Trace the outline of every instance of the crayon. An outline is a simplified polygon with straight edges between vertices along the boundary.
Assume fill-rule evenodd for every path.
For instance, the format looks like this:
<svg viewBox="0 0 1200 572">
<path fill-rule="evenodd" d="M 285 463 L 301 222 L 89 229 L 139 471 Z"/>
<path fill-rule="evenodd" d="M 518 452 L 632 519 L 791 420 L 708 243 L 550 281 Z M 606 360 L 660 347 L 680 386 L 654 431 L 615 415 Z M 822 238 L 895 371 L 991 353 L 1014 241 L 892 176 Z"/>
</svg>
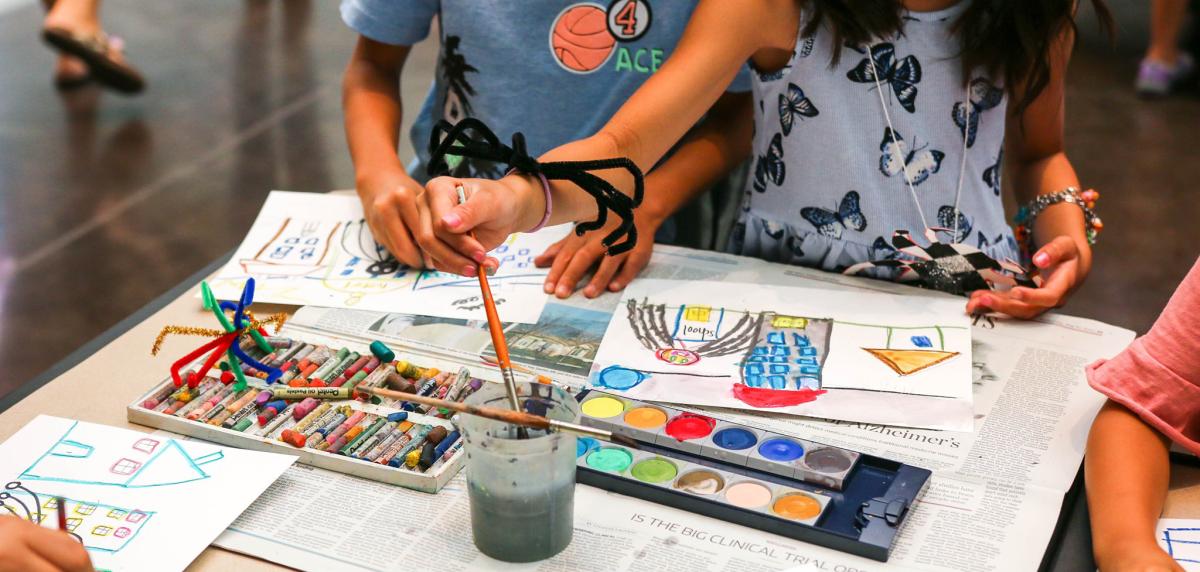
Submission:
<svg viewBox="0 0 1200 572">
<path fill-rule="evenodd" d="M 210 425 L 223 426 L 225 421 L 235 414 L 245 410 L 247 405 L 252 405 L 252 400 L 257 396 L 257 392 L 253 388 L 249 388 L 234 400 L 225 404 L 222 412 L 208 421 Z M 236 423 L 235 419 L 232 423 Z M 249 413 L 242 413 L 244 415 Z"/>
<path fill-rule="evenodd" d="M 299 430 L 307 437 L 316 433 L 326 425 L 331 420 L 339 414 L 339 410 L 334 408 L 330 408 L 321 413 L 320 409 L 309 417 L 317 416 L 310 423 Z M 302 422 L 298 427 L 304 424 Z"/>
<path fill-rule="evenodd" d="M 217 402 L 198 418 L 199 421 L 207 423 L 226 410 L 226 408 L 234 402 L 242 394 L 233 390 L 233 386 L 228 386 L 228 391 L 224 391 L 213 399 L 220 398 Z M 245 391 L 252 391 L 248 389 Z"/>
<path fill-rule="evenodd" d="M 374 462 L 378 459 L 398 440 L 404 437 L 414 424 L 405 420 L 396 424 L 396 426 L 389 436 L 376 445 L 375 450 L 369 451 L 365 458 L 368 461 Z"/>
<path fill-rule="evenodd" d="M 375 451 L 377 446 L 388 438 L 395 430 L 397 424 L 389 422 L 383 418 L 384 423 L 378 431 L 360 444 L 356 449 L 351 451 L 350 455 L 360 459 L 367 457 L 370 453 Z"/>
<path fill-rule="evenodd" d="M 386 384 L 391 388 L 395 390 L 407 393 L 416 393 L 417 386 L 410 380 L 401 376 L 398 373 L 392 372 L 387 374 L 386 379 Z"/>
<path fill-rule="evenodd" d="M 245 416 L 238 421 L 232 428 L 235 431 L 242 432 L 253 424 L 253 419 L 249 416 Z"/>
<path fill-rule="evenodd" d="M 267 439 L 276 439 L 280 440 L 283 432 L 289 430 L 293 430 L 297 422 L 288 416 L 280 415 L 267 427 L 257 434 Z M 278 425 L 275 424 L 280 422 L 282 419 L 282 423 Z"/>
<path fill-rule="evenodd" d="M 444 440 L 449 431 L 443 426 L 436 426 L 426 435 L 424 444 L 419 448 L 415 448 L 409 455 L 410 458 L 416 452 L 415 461 L 408 467 L 413 468 L 419 466 L 421 471 L 427 470 L 436 460 L 435 451 L 438 444 Z M 406 464 L 410 460 L 406 456 Z M 428 462 L 423 462 L 426 458 Z"/>
<path fill-rule="evenodd" d="M 310 437 L 318 437 L 322 440 L 325 440 L 325 437 L 338 429 L 349 417 L 343 409 L 338 409 L 334 414 L 326 423 L 311 434 Z"/>
<path fill-rule="evenodd" d="M 362 425 L 355 425 L 346 432 L 331 443 L 327 442 L 323 444 L 326 450 L 331 453 L 336 454 L 340 452 L 353 440 L 363 433 L 363 429 Z"/>
<path fill-rule="evenodd" d="M 405 455 L 404 465 L 409 469 L 416 468 L 420 460 L 421 450 L 413 450 Z"/>
<path fill-rule="evenodd" d="M 216 383 L 211 383 L 205 386 L 201 386 L 201 392 L 196 398 L 192 400 L 186 405 L 175 412 L 175 416 L 185 417 L 202 405 L 206 403 L 215 395 L 226 387 L 218 382 Z"/>
<path fill-rule="evenodd" d="M 407 451 L 401 452 L 407 445 L 415 440 L 422 429 L 428 431 L 428 426 L 421 426 L 414 424 L 406 432 L 397 439 L 377 458 L 375 462 L 381 464 L 388 464 L 395 456 L 408 453 Z"/>
<path fill-rule="evenodd" d="M 161 388 L 152 395 L 142 402 L 142 407 L 146 409 L 153 409 L 163 400 L 172 393 L 175 389 L 173 385 L 169 383 L 165 383 Z"/>
<path fill-rule="evenodd" d="M 276 349 L 285 349 L 290 347 L 294 344 L 292 339 L 280 336 L 269 336 L 264 339 L 270 346 Z"/>
<path fill-rule="evenodd" d="M 352 387 L 285 387 L 281 386 L 272 388 L 272 392 L 275 397 L 279 399 L 300 399 L 316 401 L 323 399 L 349 399 L 354 396 Z"/>
<path fill-rule="evenodd" d="M 427 472 L 438 472 L 435 470 L 450 460 L 463 446 L 463 440 L 460 439 L 451 445 L 447 450 Z"/>
<path fill-rule="evenodd" d="M 348 377 L 352 376 L 364 366 L 370 358 L 368 355 L 361 355 L 351 364 L 345 368 L 337 375 L 331 385 L 340 386 Z"/>
<path fill-rule="evenodd" d="M 387 345 L 380 341 L 376 340 L 369 343 L 369 348 L 373 356 L 382 362 L 392 362 L 395 358 L 395 354 Z"/>
<path fill-rule="evenodd" d="M 270 366 L 278 368 L 289 361 L 300 351 L 304 344 L 298 343 L 293 345 L 277 355 L 273 360 L 264 363 Z"/>
<path fill-rule="evenodd" d="M 244 419 L 252 417 L 257 408 L 253 401 L 248 402 L 223 421 L 220 425 L 225 428 L 232 428 Z"/>
<path fill-rule="evenodd" d="M 272 400 L 273 396 L 270 390 L 266 391 L 262 391 L 256 395 L 253 401 L 255 405 L 261 407 L 267 404 L 268 401 Z"/>
<path fill-rule="evenodd" d="M 257 430 L 257 434 L 267 436 L 273 432 L 286 421 L 290 420 L 295 421 L 292 417 L 291 412 L 298 406 L 295 404 L 289 404 L 286 408 L 272 419 L 268 420 L 267 423 Z"/>
<path fill-rule="evenodd" d="M 346 455 L 353 455 L 359 447 L 363 445 L 384 426 L 388 423 L 385 417 L 377 417 L 357 436 L 348 442 L 345 448 Z"/>
<path fill-rule="evenodd" d="M 339 426 L 332 432 L 326 435 L 326 442 L 330 444 L 334 443 L 338 438 L 343 436 L 348 431 L 359 423 L 367 415 L 361 411 L 355 411 Z"/>
<path fill-rule="evenodd" d="M 364 371 L 360 371 L 356 373 L 341 386 L 339 387 L 347 389 L 352 390 L 357 387 L 366 378 L 368 374 Z"/>
<path fill-rule="evenodd" d="M 280 436 L 280 440 L 297 448 L 304 448 L 306 445 L 306 437 L 301 433 L 292 429 L 287 429 L 282 432 Z"/>
<path fill-rule="evenodd" d="M 304 399 L 297 405 L 293 411 L 293 417 L 298 421 L 302 420 L 319 407 L 321 403 L 319 400 L 310 397 Z"/>
<path fill-rule="evenodd" d="M 257 417 L 259 426 L 264 426 L 278 414 L 279 412 L 288 407 L 287 401 L 280 400 L 268 402 Z"/>
<path fill-rule="evenodd" d="M 387 416 L 388 421 L 396 423 L 402 422 L 408 419 L 409 413 L 402 411 L 392 413 Z"/>
<path fill-rule="evenodd" d="M 295 411 L 293 414 L 297 421 L 297 430 L 302 431 L 322 416 L 326 414 L 332 407 L 329 403 L 321 403 L 313 410 L 302 416 L 298 415 Z"/>
<path fill-rule="evenodd" d="M 387 462 L 388 466 L 398 467 L 405 462 L 405 457 L 412 451 L 422 444 L 425 438 L 431 430 L 431 426 L 423 425 L 414 431 L 413 437 L 398 450 Z"/>
<path fill-rule="evenodd" d="M 372 356 L 368 361 L 363 367 L 362 370 L 366 371 L 369 373 L 374 372 L 378 366 L 382 363 L 380 359 L 376 357 Z"/>
</svg>

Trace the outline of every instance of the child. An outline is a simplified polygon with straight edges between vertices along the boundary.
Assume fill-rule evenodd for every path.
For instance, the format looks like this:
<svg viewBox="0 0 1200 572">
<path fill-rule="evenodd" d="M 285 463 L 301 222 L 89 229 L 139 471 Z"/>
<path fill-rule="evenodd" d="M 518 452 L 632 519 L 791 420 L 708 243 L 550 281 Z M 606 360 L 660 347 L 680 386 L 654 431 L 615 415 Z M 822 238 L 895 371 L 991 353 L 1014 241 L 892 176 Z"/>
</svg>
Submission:
<svg viewBox="0 0 1200 572">
<path fill-rule="evenodd" d="M 81 543 L 60 531 L 46 528 L 14 516 L 0 516 L 0 538 L 4 539 L 0 544 L 0 572 L 12 572 L 36 570 L 59 570 L 71 572 L 93 571 L 88 553 Z"/>
<path fill-rule="evenodd" d="M 1200 456 L 1200 336 L 1195 325 L 1200 318 L 1200 259 L 1196 262 L 1148 334 L 1134 341 L 1127 349 L 1112 360 L 1096 362 L 1087 369 L 1090 386 L 1110 397 L 1092 424 L 1085 461 L 1086 481 L 1095 557 L 1100 570 L 1182 570 L 1155 542 L 1155 526 L 1163 507 L 1169 479 L 1168 445 L 1171 440 Z"/>
<path fill-rule="evenodd" d="M 437 120 L 457 121 L 468 116 L 480 119 L 504 139 L 521 130 L 535 154 L 595 132 L 662 63 L 674 48 L 695 6 L 695 0 L 622 0 L 599 3 L 552 0 L 342 0 L 342 19 L 361 36 L 343 79 L 346 134 L 356 171 L 356 186 L 370 227 L 376 239 L 402 263 L 415 267 L 430 266 L 436 261 L 458 273 L 473 272 L 472 262 L 444 246 L 420 220 L 430 133 Z M 420 111 L 409 115 L 417 161 L 406 170 L 396 153 L 402 118 L 398 85 L 411 45 L 425 38 L 437 17 L 440 48 L 435 80 Z M 650 180 L 651 187 L 663 184 L 703 188 L 722 176 L 732 166 L 710 161 L 696 162 L 694 151 L 679 150 L 671 161 L 676 178 Z M 647 239 L 637 256 L 648 260 L 654 230 L 661 221 L 652 205 L 640 217 Z M 728 103 L 720 103 L 701 128 L 721 132 L 732 129 Z M 466 166 L 471 176 L 496 178 L 504 174 L 494 165 L 471 161 Z M 728 99 L 748 98 L 749 78 L 745 73 L 735 83 L 725 82 L 732 92 Z"/>
<path fill-rule="evenodd" d="M 1045 208 L 1031 226 L 1038 250 L 1030 257 L 1047 281 L 1041 289 L 1018 288 L 1006 293 L 976 291 L 968 301 L 967 311 L 993 310 L 1028 319 L 1062 304 L 1087 274 L 1092 259 L 1082 210 L 1075 204 L 1079 182 L 1063 150 L 1063 81 L 1073 36 L 1074 1 L 1014 2 L 1003 0 L 759 0 L 736 2 L 712 0 L 701 2 L 674 54 L 595 136 L 551 150 L 541 160 L 628 157 L 645 170 L 655 163 L 721 93 L 722 88 L 748 58 L 755 69 L 754 170 L 730 248 L 735 253 L 832 270 L 896 254 L 888 244 L 895 230 L 909 230 L 919 241 L 925 228 L 938 228 L 941 242 L 966 241 L 998 259 L 1017 259 L 1018 247 L 1002 211 L 1000 176 L 1006 158 L 1022 204 L 1041 196 Z M 454 179 L 431 181 L 429 201 L 443 240 L 470 256 L 539 220 L 548 206 L 539 179 L 516 173 L 497 182 L 469 181 L 472 197 L 465 206 L 453 206 Z M 586 219 L 596 215 L 593 201 L 571 184 L 554 182 L 550 222 Z M 474 228 L 483 244 L 460 234 Z M 628 192 L 630 183 L 605 174 Z"/>
</svg>

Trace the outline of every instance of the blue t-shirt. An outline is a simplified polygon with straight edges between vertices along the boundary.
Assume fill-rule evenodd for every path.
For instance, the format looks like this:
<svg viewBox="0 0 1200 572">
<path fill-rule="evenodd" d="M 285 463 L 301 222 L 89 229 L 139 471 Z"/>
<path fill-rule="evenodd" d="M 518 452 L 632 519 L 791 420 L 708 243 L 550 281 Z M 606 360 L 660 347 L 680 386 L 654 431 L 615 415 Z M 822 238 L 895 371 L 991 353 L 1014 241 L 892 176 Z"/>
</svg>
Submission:
<svg viewBox="0 0 1200 572">
<path fill-rule="evenodd" d="M 418 162 L 409 169 L 420 180 L 424 180 L 430 133 L 438 118 L 454 123 L 467 115 L 480 119 L 507 143 L 514 131 L 524 132 L 530 154 L 536 157 L 554 147 L 595 134 L 633 93 L 667 59 L 679 39 L 697 2 L 690 0 L 617 0 L 603 3 L 548 0 L 343 0 L 340 11 L 346 23 L 360 34 L 378 42 L 396 45 L 413 45 L 428 36 L 434 15 L 439 16 L 441 40 L 435 81 L 410 131 Z M 743 69 L 728 90 L 748 92 L 750 85 L 747 70 Z M 494 166 L 471 164 L 471 176 L 501 176 Z"/>
</svg>

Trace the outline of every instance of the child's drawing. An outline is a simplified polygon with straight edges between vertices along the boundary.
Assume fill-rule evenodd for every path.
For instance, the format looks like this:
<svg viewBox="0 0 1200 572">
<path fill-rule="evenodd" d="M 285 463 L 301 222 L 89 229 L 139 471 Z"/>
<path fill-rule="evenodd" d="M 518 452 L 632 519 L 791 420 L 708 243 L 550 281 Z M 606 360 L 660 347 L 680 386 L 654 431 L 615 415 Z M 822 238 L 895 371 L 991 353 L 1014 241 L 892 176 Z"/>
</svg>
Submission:
<svg viewBox="0 0 1200 572">
<path fill-rule="evenodd" d="M 88 550 L 95 568 L 105 570 L 182 570 L 295 461 L 294 457 L 227 448 L 198 441 L 191 441 L 42 415 L 37 417 L 0 445 L 0 485 L 0 515 L 12 515 L 54 529 L 62 515 L 68 533 Z"/>
<path fill-rule="evenodd" d="M 960 426 L 970 421 L 971 378 L 969 321 L 957 305 L 927 298 L 915 300 L 870 292 L 849 292 L 791 288 L 768 288 L 747 284 L 698 284 L 652 280 L 635 281 L 612 320 L 590 374 L 591 384 L 645 399 L 690 404 L 779 411 L 849 420 L 883 420 L 918 426 L 945 425 L 938 412 L 953 412 L 952 425 Z M 881 410 L 904 404 L 914 413 Z M 934 412 L 921 418 L 916 411 Z"/>
<path fill-rule="evenodd" d="M 102 503 L 65 498 L 61 508 L 55 495 L 37 493 L 18 481 L 13 481 L 6 484 L 0 495 L 0 510 L 31 522 L 44 524 L 57 523 L 59 510 L 64 510 L 67 531 L 90 551 L 116 553 L 128 546 L 154 516 L 154 512 L 113 506 Z"/>
<path fill-rule="evenodd" d="M 72 435 L 78 425 L 77 421 L 54 444 L 20 475 L 21 480 L 52 481 L 85 484 L 108 485 L 132 488 L 174 485 L 210 478 L 202 466 L 221 460 L 224 455 L 219 449 L 197 458 L 188 453 L 178 441 L 166 438 L 136 437 L 126 447 L 124 443 L 116 445 L 110 442 L 91 444 L 87 438 Z"/>
<path fill-rule="evenodd" d="M 235 299 L 234 286 L 253 276 L 257 283 L 257 301 L 380 310 L 454 318 L 483 317 L 477 279 L 430 270 L 413 269 L 400 263 L 373 237 L 363 217 L 359 200 L 352 196 L 277 192 L 272 192 L 253 226 L 232 260 L 211 283 L 219 299 Z M 533 258 L 569 230 L 564 227 L 529 235 L 514 235 L 490 254 L 501 262 L 495 274 L 488 278 L 506 322 L 535 323 L 546 298 L 541 287 L 548 270 L 534 267 Z"/>
</svg>

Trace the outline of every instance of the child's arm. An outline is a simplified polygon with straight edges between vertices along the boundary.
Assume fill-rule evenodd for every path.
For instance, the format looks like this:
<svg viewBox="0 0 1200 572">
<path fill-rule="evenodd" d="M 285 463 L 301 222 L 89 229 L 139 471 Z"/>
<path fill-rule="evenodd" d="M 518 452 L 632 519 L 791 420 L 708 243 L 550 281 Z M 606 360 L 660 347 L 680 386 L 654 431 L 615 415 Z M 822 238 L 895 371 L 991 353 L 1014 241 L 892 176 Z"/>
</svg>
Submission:
<svg viewBox="0 0 1200 572">
<path fill-rule="evenodd" d="M 650 261 L 654 243 L 654 234 L 665 220 L 739 164 L 750 154 L 753 125 L 752 95 L 748 92 L 728 92 L 721 97 L 697 127 L 689 133 L 684 142 L 672 156 L 646 176 L 644 202 L 634 213 L 639 240 L 631 251 L 608 257 L 600 240 L 616 227 L 617 221 L 611 221 L 605 228 L 579 236 L 572 234 L 552 246 L 534 261 L 539 266 L 552 265 L 545 282 L 545 291 L 564 298 L 571 294 L 584 274 L 599 262 L 599 266 L 582 293 L 589 298 L 594 298 L 606 291 L 619 291 L 634 278 Z"/>
<path fill-rule="evenodd" d="M 1066 34 L 1057 41 L 1051 56 L 1049 84 L 1020 115 L 1008 113 L 1006 157 L 1018 205 L 1024 205 L 1040 194 L 1052 194 L 1069 187 L 1079 187 L 1079 180 L 1064 150 L 1064 88 L 1066 68 L 1071 54 L 1071 35 Z M 1017 287 L 1006 293 L 981 290 L 974 292 L 968 302 L 967 311 L 994 310 L 1019 318 L 1029 319 L 1062 305 L 1087 276 L 1091 265 L 1091 250 L 1087 239 L 1082 211 L 1077 205 L 1061 203 L 1047 208 L 1036 219 L 1033 236 L 1039 248 L 1031 260 L 1046 280 L 1040 289 Z M 1020 87 L 1009 99 L 1009 105 L 1014 108 L 1019 99 Z"/>
<path fill-rule="evenodd" d="M 356 188 L 363 205 L 364 215 L 375 238 L 400 261 L 412 267 L 431 266 L 429 258 L 443 258 L 458 270 L 471 261 L 456 255 L 442 243 L 434 239 L 428 217 L 420 216 L 425 202 L 418 200 L 425 187 L 408 175 L 397 154 L 398 140 L 402 118 L 399 79 L 411 46 L 384 44 L 361 35 L 343 76 L 343 99 L 345 130 L 356 174 Z M 421 235 L 428 239 L 419 244 L 416 239 Z"/>
<path fill-rule="evenodd" d="M 791 50 L 794 45 L 800 11 L 794 0 L 704 0 L 698 6 L 672 56 L 616 113 L 600 132 L 589 138 L 563 145 L 540 157 L 542 161 L 580 160 L 616 157 L 628 157 L 644 171 L 649 170 L 700 118 L 724 92 L 742 65 L 763 47 Z M 539 180 L 525 175 L 512 175 L 497 181 L 468 180 L 463 183 L 471 200 L 456 207 L 455 178 L 436 178 L 427 185 L 429 203 L 438 236 L 469 257 L 479 257 L 512 234 L 534 227 L 545 213 L 545 201 Z M 597 208 L 591 197 L 572 184 L 561 181 L 552 182 L 553 207 L 549 225 L 595 218 Z M 616 170 L 596 173 L 628 193 L 632 188 L 632 177 Z M 465 233 L 474 229 L 478 241 Z"/>
<path fill-rule="evenodd" d="M 1100 570 L 1182 570 L 1157 544 L 1154 537 L 1156 524 L 1163 507 L 1169 480 L 1168 440 L 1122 405 L 1109 400 L 1103 407 L 1093 423 L 1088 440 L 1085 461 L 1085 480 L 1091 521 L 1094 556 Z"/>
</svg>

